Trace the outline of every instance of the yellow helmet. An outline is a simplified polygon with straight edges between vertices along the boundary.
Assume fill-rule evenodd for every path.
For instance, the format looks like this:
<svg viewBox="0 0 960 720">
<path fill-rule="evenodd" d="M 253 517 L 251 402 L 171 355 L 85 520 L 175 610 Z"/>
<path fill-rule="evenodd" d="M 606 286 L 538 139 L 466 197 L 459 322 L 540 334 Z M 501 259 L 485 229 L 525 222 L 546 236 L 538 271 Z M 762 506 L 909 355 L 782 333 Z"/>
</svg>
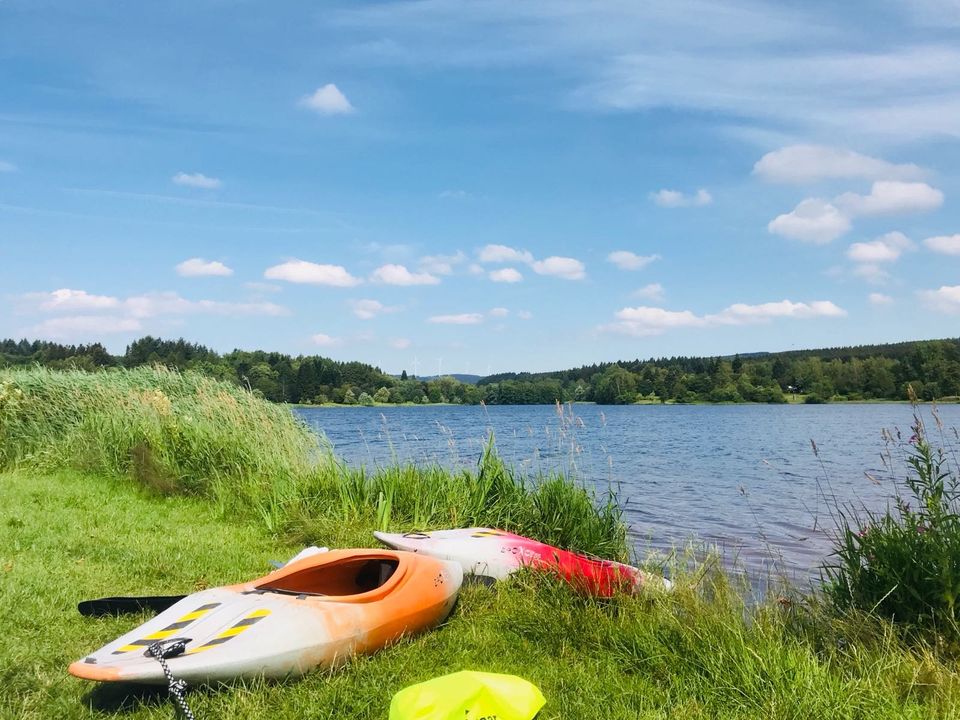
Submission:
<svg viewBox="0 0 960 720">
<path fill-rule="evenodd" d="M 517 676 L 473 671 L 462 671 L 432 679 L 403 689 L 393 697 L 390 708 L 389 720 L 531 720 L 545 704 L 545 699 L 539 689 L 531 683 Z"/>
</svg>

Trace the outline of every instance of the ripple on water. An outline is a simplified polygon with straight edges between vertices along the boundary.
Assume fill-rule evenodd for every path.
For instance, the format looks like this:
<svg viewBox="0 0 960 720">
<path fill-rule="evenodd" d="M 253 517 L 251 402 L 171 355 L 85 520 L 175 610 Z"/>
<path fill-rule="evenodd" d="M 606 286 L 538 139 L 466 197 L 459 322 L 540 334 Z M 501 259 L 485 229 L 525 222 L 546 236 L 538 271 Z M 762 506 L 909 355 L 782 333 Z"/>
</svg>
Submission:
<svg viewBox="0 0 960 720">
<path fill-rule="evenodd" d="M 884 508 L 890 485 L 877 486 L 864 473 L 886 480 L 890 472 L 880 464 L 881 429 L 908 428 L 913 415 L 910 406 L 890 403 L 805 406 L 574 406 L 578 422 L 561 422 L 553 406 L 476 406 L 297 408 L 293 411 L 332 442 L 337 454 L 352 465 L 385 466 L 398 460 L 452 467 L 474 467 L 491 431 L 495 434 L 498 451 L 509 462 L 527 472 L 566 470 L 602 491 L 615 489 L 638 548 L 665 551 L 685 546 L 693 537 L 722 549 L 728 562 L 736 562 L 755 575 L 768 574 L 773 562 L 777 570 L 797 579 L 811 576 L 830 551 L 829 531 L 833 526 L 823 495 L 835 495 L 840 502 Z M 947 427 L 960 426 L 960 405 L 941 406 L 940 415 Z M 811 440 L 816 441 L 820 458 L 813 455 Z"/>
</svg>

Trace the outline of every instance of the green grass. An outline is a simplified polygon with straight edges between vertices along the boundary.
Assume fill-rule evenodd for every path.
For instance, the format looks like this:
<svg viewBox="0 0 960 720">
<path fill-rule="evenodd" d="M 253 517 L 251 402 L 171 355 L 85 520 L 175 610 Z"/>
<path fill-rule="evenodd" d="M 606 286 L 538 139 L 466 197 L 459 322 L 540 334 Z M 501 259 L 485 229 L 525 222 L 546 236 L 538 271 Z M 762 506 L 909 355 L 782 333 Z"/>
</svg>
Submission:
<svg viewBox="0 0 960 720">
<path fill-rule="evenodd" d="M 254 577 L 268 571 L 268 559 L 286 559 L 308 542 L 335 546 L 370 545 L 372 530 L 488 525 L 514 530 L 560 545 L 609 557 L 627 556 L 626 534 L 614 497 L 597 497 L 564 477 L 520 478 L 488 448 L 471 472 L 402 466 L 366 473 L 342 467 L 323 444 L 287 411 L 236 388 L 194 375 L 147 369 L 92 373 L 33 370 L 0 371 L 0 655 L 0 717 L 24 720 L 123 717 L 134 719 L 172 717 L 163 692 L 86 683 L 67 676 L 66 665 L 143 621 L 143 616 L 91 619 L 76 614 L 77 600 L 112 594 L 177 594 Z M 907 643 L 899 627 L 852 609 L 844 616 L 804 599 L 747 606 L 726 575 L 709 566 L 677 572 L 675 593 L 599 601 L 585 599 L 546 578 L 527 574 L 493 588 L 466 586 L 454 614 L 441 628 L 330 673 L 316 672 L 298 681 L 238 683 L 194 690 L 189 699 L 201 718 L 386 718 L 390 697 L 400 688 L 442 673 L 470 669 L 517 673 L 538 684 L 548 699 L 541 720 L 617 718 L 870 719 L 960 717 L 960 686 L 954 666 L 920 642 Z"/>
<path fill-rule="evenodd" d="M 946 718 L 960 716 L 960 688 L 955 670 L 924 651 L 905 648 L 888 625 L 862 619 L 824 623 L 799 606 L 765 605 L 749 610 L 721 573 L 683 576 L 675 594 L 597 602 L 581 598 L 544 578 L 525 576 L 494 588 L 468 586 L 450 620 L 437 631 L 412 639 L 332 673 L 316 672 L 296 681 L 236 683 L 191 691 L 188 699 L 200 718 L 339 718 L 385 720 L 391 695 L 406 685 L 463 668 L 520 674 L 538 685 L 548 699 L 540 720 L 700 718 L 792 719 L 821 718 Z M 21 720 L 101 718 L 167 719 L 173 716 L 162 691 L 93 684 L 67 676 L 66 665 L 138 624 L 143 616 L 86 619 L 74 611 L 77 600 L 111 594 L 178 593 L 253 577 L 268 570 L 268 560 L 289 558 L 300 546 L 275 538 L 250 519 L 224 520 L 204 498 L 163 496 L 123 479 L 64 472 L 49 475 L 23 470 L 0 475 L 4 499 L 0 520 L 0 717 Z M 371 530 L 357 525 L 350 530 L 360 540 Z"/>
<path fill-rule="evenodd" d="M 491 525 L 540 538 L 559 546 L 613 559 L 625 559 L 628 553 L 625 531 L 615 497 L 600 497 L 562 477 L 523 478 L 501 462 L 490 444 L 475 470 L 450 471 L 436 467 L 399 466 L 370 472 L 342 466 L 323 442 L 285 407 L 269 403 L 238 387 L 195 374 L 145 367 L 97 372 L 53 371 L 42 368 L 0 370 L 0 468 L 29 467 L 47 472 L 65 469 L 134 479 L 142 485 L 169 494 L 189 494 L 209 499 L 224 517 L 253 517 L 270 532 L 283 532 L 307 541 L 320 534 L 346 540 L 352 527 L 371 524 L 381 529 L 412 530 L 454 526 Z"/>
</svg>

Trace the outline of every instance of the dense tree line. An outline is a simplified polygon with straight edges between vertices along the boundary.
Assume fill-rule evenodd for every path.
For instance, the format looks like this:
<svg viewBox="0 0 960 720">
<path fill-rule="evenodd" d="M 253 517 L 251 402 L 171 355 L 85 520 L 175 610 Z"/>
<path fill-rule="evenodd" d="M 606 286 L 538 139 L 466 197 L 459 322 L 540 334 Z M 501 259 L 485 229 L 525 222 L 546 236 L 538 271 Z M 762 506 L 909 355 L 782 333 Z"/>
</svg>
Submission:
<svg viewBox="0 0 960 720">
<path fill-rule="evenodd" d="M 111 356 L 101 344 L 67 345 L 41 341 L 0 340 L 0 366 L 38 364 L 56 368 L 134 367 L 151 363 L 183 370 L 190 369 L 241 384 L 276 402 L 366 404 L 385 403 L 544 404 L 573 401 L 593 401 L 603 404 L 627 404 L 637 402 L 785 402 L 791 395 L 811 403 L 838 400 L 907 399 L 909 386 L 923 400 L 960 397 L 960 339 L 907 342 L 897 344 L 726 357 L 678 357 L 617 362 L 546 373 L 506 373 L 484 377 L 475 385 L 445 377 L 423 380 L 403 374 L 398 378 L 365 363 L 338 361 L 319 356 L 294 356 L 273 352 L 236 350 L 222 355 L 202 345 L 180 340 L 165 340 L 148 336 L 131 343 L 122 356 Z"/>
</svg>

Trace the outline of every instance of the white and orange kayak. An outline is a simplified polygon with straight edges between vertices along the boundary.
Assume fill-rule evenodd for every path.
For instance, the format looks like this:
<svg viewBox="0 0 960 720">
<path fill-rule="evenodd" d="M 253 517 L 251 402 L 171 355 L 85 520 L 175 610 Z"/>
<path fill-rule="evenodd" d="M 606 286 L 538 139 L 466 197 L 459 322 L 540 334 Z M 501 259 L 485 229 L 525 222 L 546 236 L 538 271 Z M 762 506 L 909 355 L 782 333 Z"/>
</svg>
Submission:
<svg viewBox="0 0 960 720">
<path fill-rule="evenodd" d="M 336 666 L 356 654 L 373 652 L 401 638 L 436 626 L 451 612 L 463 578 L 461 564 L 406 552 L 352 549 L 324 552 L 297 560 L 266 576 L 245 583 L 210 589 L 187 596 L 149 621 L 68 667 L 71 674 L 87 680 L 163 684 L 168 683 L 160 663 L 146 652 L 154 642 L 186 641 L 182 652 L 165 660 L 174 676 L 190 683 L 207 682 L 244 677 L 280 677 L 303 674 L 313 668 Z"/>
<path fill-rule="evenodd" d="M 466 574 L 497 580 L 503 579 L 521 568 L 526 567 L 552 572 L 582 591 L 601 597 L 608 597 L 617 592 L 633 592 L 643 588 L 671 589 L 672 585 L 668 579 L 646 573 L 638 568 L 617 562 L 588 557 L 505 531 L 487 528 L 468 528 L 399 534 L 374 532 L 375 537 L 389 547 L 459 563 Z"/>
</svg>

